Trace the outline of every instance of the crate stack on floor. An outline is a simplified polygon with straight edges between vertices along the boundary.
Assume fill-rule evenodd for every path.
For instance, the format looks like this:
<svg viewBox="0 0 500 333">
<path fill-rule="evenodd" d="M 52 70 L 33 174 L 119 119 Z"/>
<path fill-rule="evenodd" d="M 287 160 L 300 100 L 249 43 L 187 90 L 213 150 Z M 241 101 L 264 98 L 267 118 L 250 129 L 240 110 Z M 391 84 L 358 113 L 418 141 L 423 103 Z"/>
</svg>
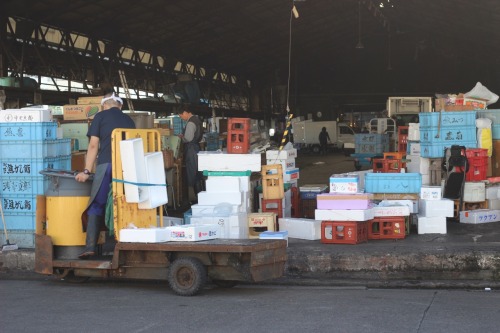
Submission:
<svg viewBox="0 0 500 333">
<path fill-rule="evenodd" d="M 49 178 L 38 173 L 45 169 L 52 169 L 71 170 L 71 139 L 58 139 L 58 124 L 52 121 L 52 117 L 49 109 L 40 108 L 34 109 L 9 109 L 0 111 L 0 153 L 2 166 L 0 195 L 5 221 L 8 231 L 10 241 L 24 248 L 34 248 L 34 239 L 37 195 L 43 195 L 49 186 Z"/>
<path fill-rule="evenodd" d="M 279 150 L 270 150 L 266 151 L 266 165 L 262 166 L 262 191 L 259 191 L 258 212 L 265 212 L 273 211 L 277 214 L 278 218 L 288 217 L 292 217 L 292 212 L 298 210 L 298 189 L 299 169 L 295 167 L 295 160 L 297 156 L 297 150 L 294 148 L 286 147 L 285 149 Z"/>
</svg>

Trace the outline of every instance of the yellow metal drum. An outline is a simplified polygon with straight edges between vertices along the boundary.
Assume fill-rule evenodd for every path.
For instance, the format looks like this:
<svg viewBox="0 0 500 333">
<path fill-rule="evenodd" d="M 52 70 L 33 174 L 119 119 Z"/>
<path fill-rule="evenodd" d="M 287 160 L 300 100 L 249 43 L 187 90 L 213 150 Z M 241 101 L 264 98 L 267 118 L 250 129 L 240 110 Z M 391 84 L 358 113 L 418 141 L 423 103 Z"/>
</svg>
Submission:
<svg viewBox="0 0 500 333">
<path fill-rule="evenodd" d="M 81 215 L 88 203 L 89 197 L 87 196 L 64 197 L 46 196 L 47 235 L 51 236 L 53 244 L 59 246 L 78 246 L 85 245 L 85 234 L 82 229 Z"/>
</svg>

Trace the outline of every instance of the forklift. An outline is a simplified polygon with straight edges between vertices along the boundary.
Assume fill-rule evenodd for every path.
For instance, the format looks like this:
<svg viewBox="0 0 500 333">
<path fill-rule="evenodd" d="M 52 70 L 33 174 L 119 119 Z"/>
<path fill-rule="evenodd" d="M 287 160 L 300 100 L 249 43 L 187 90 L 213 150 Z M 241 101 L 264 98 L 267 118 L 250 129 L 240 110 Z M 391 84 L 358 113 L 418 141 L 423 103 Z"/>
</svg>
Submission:
<svg viewBox="0 0 500 333">
<path fill-rule="evenodd" d="M 163 227 L 163 206 L 151 209 L 138 209 L 138 203 L 126 203 L 121 162 L 120 141 L 135 138 L 142 138 L 145 153 L 161 151 L 161 139 L 159 131 L 152 129 L 116 129 L 112 135 L 112 189 L 114 234 L 112 255 L 99 256 L 95 259 L 87 260 L 75 259 L 85 244 L 85 234 L 82 230 L 81 217 L 90 196 L 90 184 L 78 183 L 74 180 L 74 173 L 66 174 L 67 181 L 73 181 L 85 188 L 69 191 L 57 189 L 61 181 L 52 181 L 52 193 L 49 189 L 44 196 L 37 196 L 37 203 L 35 245 L 35 272 L 46 275 L 52 275 L 66 281 L 75 282 L 82 282 L 91 278 L 157 280 L 166 280 L 173 291 L 180 296 L 192 296 L 198 294 L 209 280 L 219 287 L 232 287 L 241 282 L 260 282 L 283 277 L 286 258 L 287 240 L 237 239 L 217 239 L 194 242 L 165 242 L 153 243 L 131 242 L 120 242 L 120 230 L 128 227 L 131 222 L 138 228 Z M 105 238 L 102 231 L 100 245 L 107 245 Z"/>
</svg>

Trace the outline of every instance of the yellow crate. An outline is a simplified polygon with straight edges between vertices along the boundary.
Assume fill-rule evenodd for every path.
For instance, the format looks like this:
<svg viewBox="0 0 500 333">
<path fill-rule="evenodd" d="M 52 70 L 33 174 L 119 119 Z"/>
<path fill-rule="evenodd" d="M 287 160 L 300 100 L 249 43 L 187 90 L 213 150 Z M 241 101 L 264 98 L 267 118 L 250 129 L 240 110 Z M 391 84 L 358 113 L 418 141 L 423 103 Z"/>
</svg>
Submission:
<svg viewBox="0 0 500 333">
<path fill-rule="evenodd" d="M 280 199 L 284 198 L 284 186 L 282 166 L 281 164 L 273 164 L 271 165 L 263 165 L 261 173 L 262 174 L 263 196 L 264 199 Z"/>
<path fill-rule="evenodd" d="M 266 213 L 252 213 L 248 215 L 249 238 L 254 239 L 258 239 L 261 232 L 266 231 L 276 231 L 276 213 L 264 212 Z"/>
</svg>

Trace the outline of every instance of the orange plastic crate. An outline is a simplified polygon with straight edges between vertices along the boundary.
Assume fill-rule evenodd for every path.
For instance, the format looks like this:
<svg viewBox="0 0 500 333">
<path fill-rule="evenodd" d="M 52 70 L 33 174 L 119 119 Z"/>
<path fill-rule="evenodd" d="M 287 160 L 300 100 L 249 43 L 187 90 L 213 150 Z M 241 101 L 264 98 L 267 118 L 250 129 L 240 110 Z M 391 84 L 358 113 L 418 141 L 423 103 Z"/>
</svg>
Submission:
<svg viewBox="0 0 500 333">
<path fill-rule="evenodd" d="M 373 172 L 378 173 L 400 173 L 402 168 L 404 168 L 403 164 L 405 164 L 398 159 L 373 159 Z"/>
<path fill-rule="evenodd" d="M 406 222 L 404 216 L 399 216 L 397 217 L 377 217 L 373 219 L 368 221 L 368 239 L 404 239 L 406 235 Z"/>
<path fill-rule="evenodd" d="M 328 244 L 356 244 L 368 241 L 368 222 L 338 221 L 322 221 L 321 226 L 321 243 Z"/>
</svg>

